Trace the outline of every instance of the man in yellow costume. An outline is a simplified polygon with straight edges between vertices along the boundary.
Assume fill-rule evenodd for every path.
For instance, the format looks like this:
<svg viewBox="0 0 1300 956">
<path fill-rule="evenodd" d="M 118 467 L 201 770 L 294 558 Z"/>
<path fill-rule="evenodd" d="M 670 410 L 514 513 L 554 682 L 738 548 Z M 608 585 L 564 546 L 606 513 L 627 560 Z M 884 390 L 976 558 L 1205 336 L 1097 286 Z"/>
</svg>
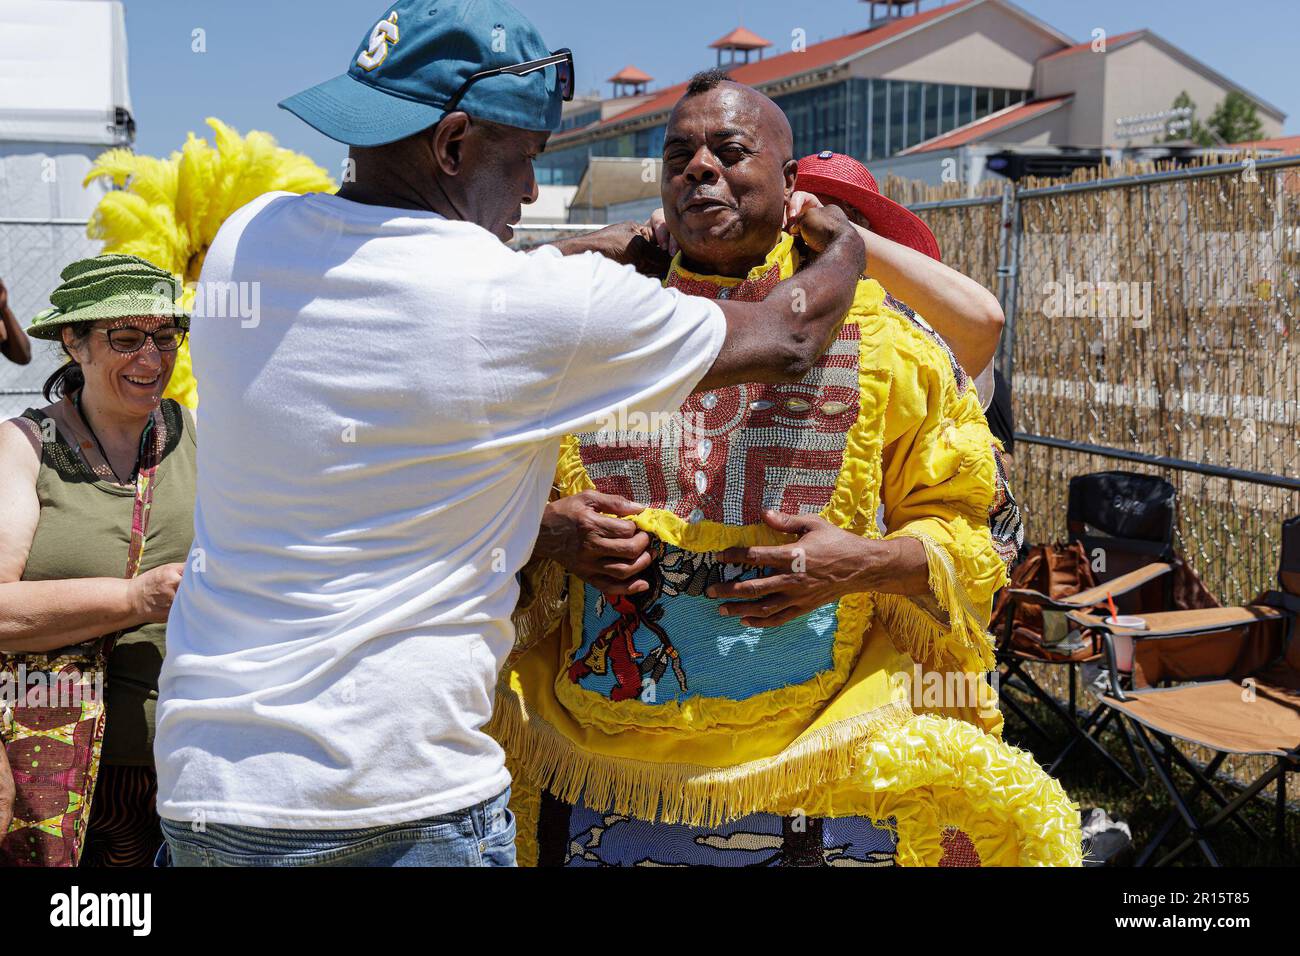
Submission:
<svg viewBox="0 0 1300 956">
<path fill-rule="evenodd" d="M 567 439 L 555 489 L 516 617 L 519 645 L 501 677 L 491 731 L 505 746 L 512 771 L 520 863 L 553 865 L 1078 865 L 1081 855 L 1078 810 L 1029 756 L 1003 743 L 995 695 L 983 678 L 994 662 L 987 628 L 993 595 L 1006 581 L 1006 566 L 990 534 L 990 521 L 1009 501 L 996 448 L 972 385 L 939 338 L 873 280 L 863 280 L 837 339 L 804 380 L 794 385 L 738 385 L 695 393 L 657 432 L 631 421 Z M 781 227 L 797 171 L 789 125 L 774 102 L 712 71 L 695 78 L 669 121 L 665 139 L 663 197 L 667 224 L 680 247 L 665 283 L 691 295 L 758 301 L 801 268 L 800 247 Z M 595 514 L 624 499 L 630 524 Z"/>
</svg>

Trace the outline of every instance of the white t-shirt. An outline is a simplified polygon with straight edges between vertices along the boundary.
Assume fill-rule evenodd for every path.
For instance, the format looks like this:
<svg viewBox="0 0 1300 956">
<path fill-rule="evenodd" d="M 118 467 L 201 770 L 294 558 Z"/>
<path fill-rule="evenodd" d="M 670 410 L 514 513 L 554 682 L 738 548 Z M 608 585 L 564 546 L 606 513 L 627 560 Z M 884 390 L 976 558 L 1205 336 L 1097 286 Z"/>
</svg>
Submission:
<svg viewBox="0 0 1300 956">
<path fill-rule="evenodd" d="M 514 639 L 510 616 L 519 595 L 516 574 L 531 556 L 563 436 L 624 413 L 674 413 L 714 362 L 726 334 L 722 311 L 710 300 L 682 295 L 599 256 L 515 252 L 478 226 L 422 212 L 367 206 L 330 196 L 277 193 L 256 199 L 224 224 L 206 258 L 191 343 L 202 403 L 194 548 L 170 617 L 157 717 L 158 810 L 166 818 L 288 829 L 336 829 L 396 824 L 461 809 L 497 794 L 510 783 L 500 747 L 481 730 L 491 713 L 495 680 Z M 249 308 L 229 318 L 211 314 L 224 291 L 228 312 L 241 293 Z"/>
</svg>

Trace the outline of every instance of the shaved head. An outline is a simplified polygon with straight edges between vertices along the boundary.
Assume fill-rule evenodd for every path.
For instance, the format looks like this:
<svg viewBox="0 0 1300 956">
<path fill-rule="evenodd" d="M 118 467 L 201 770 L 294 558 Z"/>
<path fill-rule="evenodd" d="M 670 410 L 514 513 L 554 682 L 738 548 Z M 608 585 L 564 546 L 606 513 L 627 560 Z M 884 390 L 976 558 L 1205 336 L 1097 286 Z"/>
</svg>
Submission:
<svg viewBox="0 0 1300 956">
<path fill-rule="evenodd" d="M 725 84 L 733 88 L 743 103 L 758 111 L 766 132 L 770 133 L 774 140 L 782 142 L 787 159 L 793 159 L 793 134 L 787 116 L 774 101 L 754 88 L 733 80 L 725 71 L 714 69 L 696 74 L 690 82 L 681 102 L 717 89 Z"/>
<path fill-rule="evenodd" d="M 783 111 L 767 96 L 714 70 L 696 75 L 670 117 L 665 134 L 662 198 L 667 224 L 683 251 L 684 264 L 694 271 L 742 277 L 754 266 L 762 263 L 778 239 L 784 220 L 785 207 L 797 174 L 791 126 Z"/>
</svg>

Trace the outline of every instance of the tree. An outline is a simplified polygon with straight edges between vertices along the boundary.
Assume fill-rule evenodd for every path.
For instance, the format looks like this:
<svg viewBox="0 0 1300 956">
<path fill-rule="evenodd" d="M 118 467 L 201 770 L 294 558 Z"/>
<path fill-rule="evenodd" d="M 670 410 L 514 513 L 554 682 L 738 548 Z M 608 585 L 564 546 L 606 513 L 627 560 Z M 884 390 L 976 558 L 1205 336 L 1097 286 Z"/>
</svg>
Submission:
<svg viewBox="0 0 1300 956">
<path fill-rule="evenodd" d="M 1210 116 L 1209 125 L 1223 143 L 1232 143 L 1252 141 L 1262 139 L 1264 135 L 1262 125 L 1258 117 L 1256 104 L 1237 91 L 1231 91 Z"/>
<path fill-rule="evenodd" d="M 1184 90 L 1175 98 L 1173 108 L 1190 108 L 1192 112 L 1188 118 L 1189 126 L 1164 137 L 1165 142 L 1188 140 L 1199 146 L 1211 146 L 1262 139 L 1264 134 L 1255 103 L 1237 91 L 1231 91 L 1211 114 L 1207 123 L 1203 124 L 1195 117 L 1196 105 Z"/>
<path fill-rule="evenodd" d="M 1188 125 L 1168 134 L 1164 137 L 1164 142 L 1180 142 L 1186 140 L 1200 146 L 1209 146 L 1214 144 L 1213 134 L 1195 117 L 1196 105 L 1186 91 L 1182 91 L 1175 99 L 1172 105 L 1175 109 L 1187 108 L 1191 110 L 1186 119 Z"/>
</svg>

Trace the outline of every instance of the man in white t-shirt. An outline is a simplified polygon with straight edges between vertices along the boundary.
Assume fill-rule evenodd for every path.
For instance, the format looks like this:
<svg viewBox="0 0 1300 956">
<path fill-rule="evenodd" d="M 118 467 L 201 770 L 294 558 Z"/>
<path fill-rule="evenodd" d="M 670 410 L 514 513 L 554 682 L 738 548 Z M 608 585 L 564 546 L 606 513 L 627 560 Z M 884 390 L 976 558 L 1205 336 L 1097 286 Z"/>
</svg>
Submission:
<svg viewBox="0 0 1300 956">
<path fill-rule="evenodd" d="M 693 390 L 749 381 L 797 382 L 834 337 L 864 263 L 863 244 L 840 211 L 814 209 L 798 225 L 818 261 L 759 304 L 685 297 L 610 259 L 580 251 L 585 245 L 629 260 L 632 232 L 611 228 L 583 242 L 523 255 L 501 243 L 537 191 L 532 167 L 572 90 L 572 54 L 548 52 L 535 28 L 503 0 L 398 1 L 363 39 L 348 73 L 282 103 L 323 133 L 350 145 L 355 172 L 337 196 L 269 194 L 250 203 L 225 222 L 208 253 L 200 284 L 245 290 L 260 305 L 253 317 L 196 319 L 191 352 L 204 395 L 193 560 L 172 608 L 157 720 L 158 805 L 173 862 L 179 865 L 334 865 L 511 864 L 515 854 L 502 749 L 485 734 L 496 676 L 513 640 L 510 618 L 550 488 L 562 436 L 619 416 L 668 417 Z"/>
</svg>

